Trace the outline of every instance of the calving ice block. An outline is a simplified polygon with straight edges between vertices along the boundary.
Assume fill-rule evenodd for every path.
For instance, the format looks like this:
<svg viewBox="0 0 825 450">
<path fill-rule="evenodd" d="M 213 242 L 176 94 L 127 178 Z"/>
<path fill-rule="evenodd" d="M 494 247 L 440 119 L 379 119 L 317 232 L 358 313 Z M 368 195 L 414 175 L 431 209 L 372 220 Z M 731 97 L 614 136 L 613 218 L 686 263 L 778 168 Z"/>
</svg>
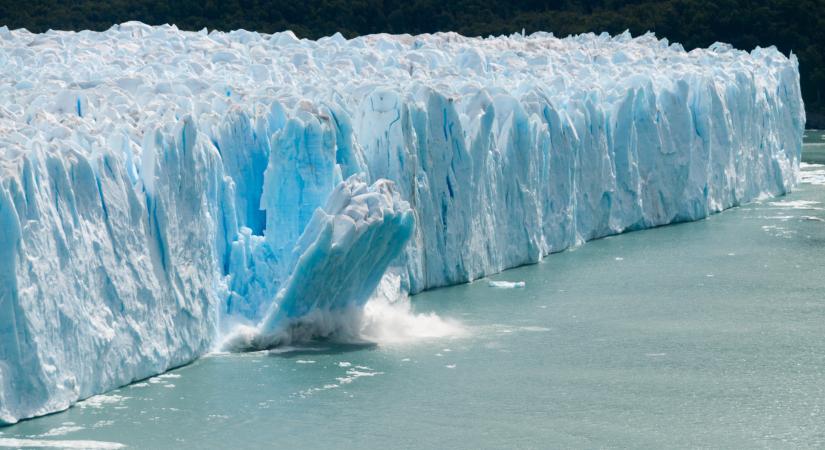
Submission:
<svg viewBox="0 0 825 450">
<path fill-rule="evenodd" d="M 414 36 L 370 35 L 346 41 L 340 34 L 314 41 L 297 39 L 293 33 L 190 32 L 129 22 L 102 32 L 31 32 L 0 28 L 0 423 L 62 410 L 80 399 L 182 365 L 215 348 L 261 348 L 296 339 L 332 336 L 351 325 L 378 285 L 382 292 L 410 292 L 477 279 L 604 235 L 700 218 L 761 196 L 786 194 L 796 182 L 805 119 L 796 60 L 770 48 L 743 52 L 722 44 L 689 52 L 651 35 L 582 35 L 559 39 L 547 33 L 479 39 L 448 33 Z"/>
</svg>

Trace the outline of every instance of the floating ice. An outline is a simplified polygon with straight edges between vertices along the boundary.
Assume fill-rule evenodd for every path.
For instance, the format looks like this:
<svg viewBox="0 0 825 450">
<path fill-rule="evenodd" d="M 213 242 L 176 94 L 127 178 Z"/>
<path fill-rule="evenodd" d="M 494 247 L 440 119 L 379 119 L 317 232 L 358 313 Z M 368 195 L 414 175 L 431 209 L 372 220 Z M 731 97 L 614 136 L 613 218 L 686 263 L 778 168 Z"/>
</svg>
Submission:
<svg viewBox="0 0 825 450">
<path fill-rule="evenodd" d="M 495 281 L 491 280 L 487 282 L 490 287 L 499 288 L 510 288 L 508 289 L 517 288 L 524 288 L 527 284 L 523 281 L 519 281 L 515 282 L 509 281 Z"/>
<path fill-rule="evenodd" d="M 787 200 L 783 201 L 779 201 L 771 202 L 770 205 L 781 208 L 793 209 L 812 210 L 821 210 L 825 208 L 821 207 L 821 202 L 810 200 Z"/>
<path fill-rule="evenodd" d="M 54 437 L 61 436 L 78 431 L 84 430 L 84 427 L 71 424 L 72 425 L 63 425 L 59 427 L 53 428 L 42 434 L 38 435 L 38 437 Z"/>
<path fill-rule="evenodd" d="M 290 32 L 268 35 L 244 31 L 196 33 L 129 22 L 101 32 L 0 32 L 0 414 L 5 423 L 64 409 L 80 399 L 181 366 L 223 343 L 235 349 L 262 348 L 317 336 L 441 336 L 458 328 L 431 316 L 401 317 L 384 295 L 380 307 L 369 308 L 370 295 L 390 277 L 400 295 L 477 279 L 598 237 L 705 216 L 755 198 L 783 194 L 796 183 L 805 117 L 800 95 L 797 60 L 772 48 L 741 52 L 722 44 L 690 52 L 650 35 L 584 35 L 561 39 L 546 33 L 482 39 L 447 34 L 299 40 Z M 380 325 L 383 313 L 402 331 Z"/>
<path fill-rule="evenodd" d="M 799 180 L 801 183 L 805 183 L 817 185 L 825 185 L 825 165 L 819 164 L 812 164 L 800 163 L 800 173 Z"/>
<path fill-rule="evenodd" d="M 93 408 L 97 409 L 101 408 L 106 405 L 119 404 L 131 398 L 119 395 L 96 395 L 86 399 L 78 404 L 81 408 Z"/>
<path fill-rule="evenodd" d="M 11 438 L 0 438 L 0 447 L 21 448 L 49 448 L 72 449 L 120 449 L 126 447 L 122 444 L 113 442 L 84 440 L 55 440 L 33 439 Z"/>
<path fill-rule="evenodd" d="M 166 373 L 156 377 L 156 378 L 161 379 L 172 379 L 181 378 L 181 376 L 180 374 L 172 373 Z"/>
</svg>

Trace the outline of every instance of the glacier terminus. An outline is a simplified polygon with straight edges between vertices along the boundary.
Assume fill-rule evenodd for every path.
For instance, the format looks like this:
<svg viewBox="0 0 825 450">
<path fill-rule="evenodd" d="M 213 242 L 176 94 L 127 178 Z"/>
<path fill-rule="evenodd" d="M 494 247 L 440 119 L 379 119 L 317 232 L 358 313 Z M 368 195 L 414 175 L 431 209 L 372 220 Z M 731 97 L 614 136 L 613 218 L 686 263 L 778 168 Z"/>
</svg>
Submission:
<svg viewBox="0 0 825 450">
<path fill-rule="evenodd" d="M 33 32 L 0 28 L 0 424 L 62 410 L 82 399 L 184 365 L 211 351 L 264 349 L 307 339 L 357 332 L 359 312 L 378 295 L 391 300 L 432 288 L 475 280 L 603 236 L 697 219 L 755 199 L 788 193 L 797 182 L 805 118 L 797 60 L 772 48 L 741 51 L 722 43 L 689 52 L 653 35 L 580 35 L 560 39 L 546 32 L 474 39 L 449 32 L 430 35 L 370 35 L 348 40 L 339 34 L 316 41 L 296 38 L 293 33 L 195 32 L 129 21 L 103 32 Z"/>
</svg>

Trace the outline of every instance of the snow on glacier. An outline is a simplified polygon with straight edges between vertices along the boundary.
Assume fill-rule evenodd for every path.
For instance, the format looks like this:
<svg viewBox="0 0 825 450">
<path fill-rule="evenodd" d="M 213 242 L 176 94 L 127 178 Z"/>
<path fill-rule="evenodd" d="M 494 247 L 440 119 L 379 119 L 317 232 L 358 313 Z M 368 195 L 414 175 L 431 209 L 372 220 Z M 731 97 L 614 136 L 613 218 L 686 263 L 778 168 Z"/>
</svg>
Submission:
<svg viewBox="0 0 825 450">
<path fill-rule="evenodd" d="M 314 41 L 297 39 L 292 33 L 190 32 L 129 22 L 104 31 L 30 33 L 0 27 L 0 423 L 62 410 L 80 399 L 184 364 L 222 344 L 232 348 L 264 347 L 306 337 L 357 331 L 359 314 L 366 309 L 371 335 L 388 334 L 375 320 L 391 297 L 480 278 L 598 237 L 680 221 L 694 220 L 761 196 L 784 194 L 797 180 L 805 115 L 800 95 L 797 62 L 772 48 L 743 52 L 722 44 L 689 52 L 651 35 L 583 35 L 559 39 L 548 33 L 479 39 L 449 33 L 415 36 L 372 35 L 346 41 L 340 34 Z M 364 306 L 378 286 L 380 301 Z"/>
</svg>

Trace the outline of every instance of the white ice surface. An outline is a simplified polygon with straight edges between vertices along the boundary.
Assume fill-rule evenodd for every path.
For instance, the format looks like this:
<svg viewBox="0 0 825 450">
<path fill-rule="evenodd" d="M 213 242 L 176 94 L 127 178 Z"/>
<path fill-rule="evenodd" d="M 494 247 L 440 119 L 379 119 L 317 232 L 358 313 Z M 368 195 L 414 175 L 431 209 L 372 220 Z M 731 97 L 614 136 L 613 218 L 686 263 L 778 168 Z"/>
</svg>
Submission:
<svg viewBox="0 0 825 450">
<path fill-rule="evenodd" d="M 522 288 L 526 287 L 526 283 L 523 281 L 515 281 L 517 282 L 509 281 L 496 281 L 491 280 L 487 282 L 490 287 L 511 289 L 514 288 Z"/>
</svg>

